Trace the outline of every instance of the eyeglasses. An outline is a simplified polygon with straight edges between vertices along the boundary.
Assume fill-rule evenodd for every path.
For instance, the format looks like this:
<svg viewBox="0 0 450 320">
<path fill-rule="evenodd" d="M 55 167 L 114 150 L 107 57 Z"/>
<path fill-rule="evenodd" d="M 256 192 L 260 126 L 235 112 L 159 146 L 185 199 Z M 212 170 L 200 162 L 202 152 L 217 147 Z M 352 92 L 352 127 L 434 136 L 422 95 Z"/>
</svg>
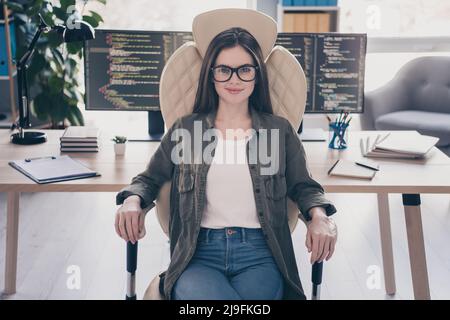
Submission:
<svg viewBox="0 0 450 320">
<path fill-rule="evenodd" d="M 234 68 L 225 65 L 221 65 L 211 68 L 212 74 L 215 81 L 220 82 L 224 82 L 229 81 L 232 77 L 233 73 L 236 73 L 239 79 L 245 82 L 253 81 L 256 77 L 256 70 L 259 68 L 256 66 L 247 64 Z"/>
</svg>

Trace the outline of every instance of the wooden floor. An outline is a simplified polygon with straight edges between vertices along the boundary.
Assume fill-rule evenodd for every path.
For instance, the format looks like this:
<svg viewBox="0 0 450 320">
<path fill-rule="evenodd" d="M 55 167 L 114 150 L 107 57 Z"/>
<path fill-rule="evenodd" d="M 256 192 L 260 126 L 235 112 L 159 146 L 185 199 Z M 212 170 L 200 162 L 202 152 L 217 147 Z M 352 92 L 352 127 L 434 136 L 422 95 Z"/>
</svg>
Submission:
<svg viewBox="0 0 450 320">
<path fill-rule="evenodd" d="M 19 240 L 17 294 L 2 299 L 123 299 L 126 279 L 124 242 L 116 236 L 113 226 L 115 207 L 113 193 L 48 193 L 44 194 L 23 194 L 19 224 Z M 404 215 L 400 195 L 390 195 L 390 204 L 397 286 L 397 294 L 392 297 L 385 295 L 384 290 L 378 220 L 375 195 L 361 194 L 329 194 L 339 211 L 335 216 L 339 229 L 339 240 L 334 258 L 325 265 L 321 299 L 413 299 L 413 294 L 408 256 Z M 450 299 L 450 195 L 422 195 L 422 210 L 431 295 L 433 299 Z M 159 270 L 163 270 L 169 261 L 168 243 L 151 211 L 146 222 L 148 235 L 139 244 L 137 291 L 141 298 L 147 284 Z M 305 227 L 301 224 L 293 234 L 294 245 L 305 292 L 310 296 L 310 267 L 304 244 Z M 4 279 L 6 200 L 5 194 L 0 194 L 0 287 L 4 288 Z M 71 278 L 73 265 L 80 270 L 81 288 L 69 290 L 67 284 Z"/>
</svg>

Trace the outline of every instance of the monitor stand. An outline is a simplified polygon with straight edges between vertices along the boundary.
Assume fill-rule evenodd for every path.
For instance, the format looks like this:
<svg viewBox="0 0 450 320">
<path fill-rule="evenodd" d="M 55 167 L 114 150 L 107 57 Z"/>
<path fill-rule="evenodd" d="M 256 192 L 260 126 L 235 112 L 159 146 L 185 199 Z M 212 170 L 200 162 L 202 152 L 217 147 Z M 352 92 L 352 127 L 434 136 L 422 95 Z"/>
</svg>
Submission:
<svg viewBox="0 0 450 320">
<path fill-rule="evenodd" d="M 132 137 L 127 141 L 134 142 L 161 141 L 164 134 L 164 121 L 162 116 L 161 111 L 148 111 L 148 134 L 141 137 Z"/>
<path fill-rule="evenodd" d="M 303 128 L 303 121 L 302 119 L 298 132 L 301 141 L 309 142 L 313 142 L 326 141 L 327 139 L 326 133 L 323 129 L 319 128 Z"/>
</svg>

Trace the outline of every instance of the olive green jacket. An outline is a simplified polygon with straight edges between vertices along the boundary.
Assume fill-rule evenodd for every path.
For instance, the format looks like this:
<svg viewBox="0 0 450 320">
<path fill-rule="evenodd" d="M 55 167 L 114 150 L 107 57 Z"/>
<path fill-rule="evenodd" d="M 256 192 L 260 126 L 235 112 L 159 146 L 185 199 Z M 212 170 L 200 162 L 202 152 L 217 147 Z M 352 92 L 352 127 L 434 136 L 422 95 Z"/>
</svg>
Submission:
<svg viewBox="0 0 450 320">
<path fill-rule="evenodd" d="M 284 299 L 305 299 L 298 272 L 287 216 L 287 196 L 295 202 L 306 220 L 310 220 L 309 210 L 314 207 L 323 207 L 328 215 L 335 213 L 337 209 L 324 196 L 324 191 L 321 185 L 314 180 L 308 170 L 304 148 L 296 132 L 286 119 L 272 114 L 264 113 L 250 109 L 254 133 L 247 145 L 247 159 L 252 182 L 258 218 L 272 253 L 285 282 Z M 210 134 L 196 135 L 201 127 L 202 133 L 214 131 L 216 111 L 208 113 L 196 113 L 185 116 L 177 120 L 164 136 L 157 150 L 152 157 L 145 171 L 134 177 L 130 185 L 121 190 L 117 195 L 116 201 L 119 206 L 129 195 L 138 195 L 141 199 L 141 208 L 152 208 L 162 185 L 167 181 L 172 180 L 170 202 L 171 212 L 169 228 L 171 261 L 165 275 L 164 290 L 167 299 L 170 299 L 172 287 L 194 254 L 206 199 L 206 187 L 207 175 L 211 162 L 204 154 L 213 154 L 217 141 Z M 266 146 L 266 153 L 271 155 L 269 164 L 268 157 L 260 156 L 257 150 L 263 150 Z M 186 138 L 185 133 L 191 133 L 190 137 Z M 174 154 L 184 157 L 174 158 Z M 197 149 L 193 146 L 197 143 Z"/>
</svg>

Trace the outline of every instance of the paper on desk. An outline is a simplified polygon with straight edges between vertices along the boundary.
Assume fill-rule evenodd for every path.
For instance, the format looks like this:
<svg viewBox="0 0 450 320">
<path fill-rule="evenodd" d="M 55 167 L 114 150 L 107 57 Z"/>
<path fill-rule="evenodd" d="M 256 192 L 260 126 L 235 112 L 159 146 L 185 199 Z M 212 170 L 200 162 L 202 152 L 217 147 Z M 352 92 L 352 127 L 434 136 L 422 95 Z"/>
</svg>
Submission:
<svg viewBox="0 0 450 320">
<path fill-rule="evenodd" d="M 37 182 L 48 181 L 59 179 L 69 179 L 75 177 L 88 177 L 97 175 L 96 172 L 88 168 L 79 162 L 66 155 L 62 156 L 58 156 L 41 158 L 26 160 L 17 160 L 9 162 L 10 165 Z"/>
</svg>

